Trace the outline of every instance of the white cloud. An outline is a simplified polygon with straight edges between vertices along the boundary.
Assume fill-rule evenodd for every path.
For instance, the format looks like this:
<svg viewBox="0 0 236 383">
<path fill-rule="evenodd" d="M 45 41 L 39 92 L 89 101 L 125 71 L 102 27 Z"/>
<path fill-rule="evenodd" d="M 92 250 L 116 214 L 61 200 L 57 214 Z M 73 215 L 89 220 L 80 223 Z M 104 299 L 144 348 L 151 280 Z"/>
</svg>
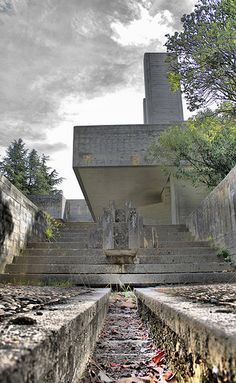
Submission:
<svg viewBox="0 0 236 383">
<path fill-rule="evenodd" d="M 151 43 L 155 41 L 156 45 L 158 44 L 160 50 L 164 50 L 163 45 L 166 39 L 164 35 L 171 31 L 169 24 L 172 20 L 172 16 L 168 10 L 163 11 L 153 16 L 151 16 L 147 9 L 141 7 L 141 18 L 137 20 L 132 21 L 129 25 L 124 25 L 120 22 L 113 23 L 111 26 L 114 32 L 113 39 L 123 46 L 132 45 L 138 46 L 143 45 L 147 46 Z"/>
</svg>

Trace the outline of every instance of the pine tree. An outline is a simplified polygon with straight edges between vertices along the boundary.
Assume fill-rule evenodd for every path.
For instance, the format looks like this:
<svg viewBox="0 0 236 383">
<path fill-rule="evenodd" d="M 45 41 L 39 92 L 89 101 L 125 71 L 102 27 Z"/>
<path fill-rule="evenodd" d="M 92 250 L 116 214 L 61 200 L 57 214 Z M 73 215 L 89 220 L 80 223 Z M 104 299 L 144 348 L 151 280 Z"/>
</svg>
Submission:
<svg viewBox="0 0 236 383">
<path fill-rule="evenodd" d="M 27 165 L 28 161 L 27 157 L 28 155 L 28 151 L 25 147 L 24 141 L 20 138 L 21 139 L 15 140 L 11 143 L 7 149 L 6 154 L 2 161 L 0 163 L 0 169 L 3 174 L 9 179 L 9 181 L 24 193 L 27 193 L 28 186 L 27 181 Z"/>
<path fill-rule="evenodd" d="M 35 149 L 30 151 L 24 147 L 26 146 L 21 138 L 17 141 L 12 142 L 7 149 L 6 155 L 0 163 L 0 171 L 20 190 L 27 195 L 49 195 L 61 192 L 55 188 L 64 180 L 58 176 L 56 169 L 52 170 L 47 164 L 49 157 L 43 154 L 41 157 Z"/>
</svg>

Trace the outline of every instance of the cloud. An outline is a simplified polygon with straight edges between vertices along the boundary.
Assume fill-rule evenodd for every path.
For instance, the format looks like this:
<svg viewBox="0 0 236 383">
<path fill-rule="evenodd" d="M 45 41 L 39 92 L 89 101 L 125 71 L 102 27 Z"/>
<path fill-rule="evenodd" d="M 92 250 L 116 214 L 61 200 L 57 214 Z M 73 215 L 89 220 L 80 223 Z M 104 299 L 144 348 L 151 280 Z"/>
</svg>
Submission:
<svg viewBox="0 0 236 383">
<path fill-rule="evenodd" d="M 164 11 L 169 11 L 172 17 L 172 22 L 170 22 L 170 25 L 176 30 L 177 28 L 177 30 L 181 29 L 182 24 L 181 23 L 181 18 L 184 14 L 189 13 L 191 12 L 193 7 L 197 0 L 154 0 L 150 6 L 149 8 L 149 12 L 151 16 L 155 16 L 156 14 L 161 12 Z"/>
<path fill-rule="evenodd" d="M 141 89 L 143 84 L 142 58 L 145 51 L 161 49 L 161 43 L 158 39 L 158 22 L 156 35 L 140 42 L 139 44 L 122 44 L 115 32 L 114 25 L 120 25 L 127 29 L 133 22 L 141 20 L 143 13 L 143 8 L 147 9 L 154 18 L 157 13 L 167 9 L 176 18 L 188 4 L 187 0 L 178 3 L 174 6 L 172 1 L 124 0 L 41 0 L 0 0 L 0 49 L 1 53 L 0 64 L 0 129 L 1 135 L 0 146 L 4 147 L 12 140 L 19 137 L 32 142 L 40 142 L 44 145 L 48 132 L 57 127 L 63 117 L 60 112 L 64 101 L 70 97 L 75 97 L 83 101 L 116 91 L 127 86 L 133 86 Z M 165 23 L 164 12 L 159 20 L 160 24 Z M 56 144 L 55 150 L 63 149 L 63 144 Z M 51 145 L 48 150 L 53 151 Z"/>
<path fill-rule="evenodd" d="M 44 143 L 34 143 L 33 146 L 36 150 L 42 153 L 47 154 L 55 153 L 56 152 L 67 149 L 69 147 L 65 144 L 60 142 L 52 144 Z"/>
</svg>

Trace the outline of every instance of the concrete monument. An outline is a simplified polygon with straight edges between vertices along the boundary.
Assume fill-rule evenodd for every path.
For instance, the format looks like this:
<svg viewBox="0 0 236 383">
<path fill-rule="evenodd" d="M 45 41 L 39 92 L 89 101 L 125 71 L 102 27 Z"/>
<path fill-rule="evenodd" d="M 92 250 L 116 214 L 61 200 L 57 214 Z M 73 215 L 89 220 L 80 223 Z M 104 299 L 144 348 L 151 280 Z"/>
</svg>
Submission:
<svg viewBox="0 0 236 383">
<path fill-rule="evenodd" d="M 98 219 L 102 214 L 103 207 L 108 206 L 110 200 L 114 200 L 118 208 L 123 206 L 126 200 L 131 200 L 144 220 L 144 224 L 167 224 L 184 223 L 187 216 L 195 209 L 206 194 L 205 190 L 192 188 L 188 183 L 175 180 L 171 174 L 171 167 L 169 174 L 164 174 L 158 161 L 151 164 L 147 159 L 148 150 L 153 141 L 158 139 L 161 132 L 171 126 L 174 122 L 181 123 L 183 119 L 182 102 L 180 92 L 174 93 L 170 90 L 166 76 L 169 70 L 169 65 L 166 61 L 167 53 L 146 53 L 144 59 L 145 94 L 144 124 L 136 125 L 79 126 L 74 127 L 73 163 L 73 167 L 89 208 L 94 220 Z"/>
</svg>

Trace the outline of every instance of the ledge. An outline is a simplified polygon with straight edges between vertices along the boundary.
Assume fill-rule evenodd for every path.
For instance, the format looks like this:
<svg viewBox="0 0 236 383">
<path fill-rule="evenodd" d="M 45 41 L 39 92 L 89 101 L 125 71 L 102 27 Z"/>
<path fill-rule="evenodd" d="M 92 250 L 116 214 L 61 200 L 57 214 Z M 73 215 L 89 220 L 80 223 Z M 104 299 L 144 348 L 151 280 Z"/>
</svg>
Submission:
<svg viewBox="0 0 236 383">
<path fill-rule="evenodd" d="M 44 310 L 42 316 L 36 316 L 32 313 L 27 315 L 38 322 L 32 326 L 10 324 L 6 325 L 2 324 L 2 340 L 0 350 L 0 379 L 1 383 L 26 383 L 30 382 L 39 383 L 45 382 L 56 383 L 67 382 L 76 383 L 81 376 L 85 368 L 87 360 L 93 349 L 104 320 L 106 314 L 110 289 L 97 289 L 87 293 L 69 299 L 68 303 L 54 306 L 53 310 L 48 309 Z"/>
<path fill-rule="evenodd" d="M 137 297 L 139 310 L 144 319 L 148 320 L 152 332 L 157 341 L 158 346 L 163 348 L 171 361 L 172 367 L 177 373 L 178 381 L 182 383 L 190 382 L 195 383 L 204 381 L 215 382 L 217 377 L 217 382 L 235 382 L 236 360 L 236 313 L 219 312 L 219 306 L 212 304 L 205 304 L 184 299 L 171 293 L 171 288 L 147 288 L 145 289 L 136 289 L 135 293 Z M 232 291 L 236 286 L 232 285 Z"/>
</svg>

